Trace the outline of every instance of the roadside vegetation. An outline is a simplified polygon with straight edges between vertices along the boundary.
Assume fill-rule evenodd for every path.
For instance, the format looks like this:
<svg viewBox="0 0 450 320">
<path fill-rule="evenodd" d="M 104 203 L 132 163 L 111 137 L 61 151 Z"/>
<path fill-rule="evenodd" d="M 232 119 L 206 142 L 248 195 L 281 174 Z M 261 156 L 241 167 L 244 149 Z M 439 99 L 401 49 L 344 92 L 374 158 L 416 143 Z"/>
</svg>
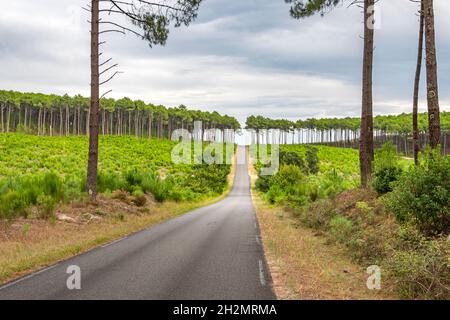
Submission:
<svg viewBox="0 0 450 320">
<path fill-rule="evenodd" d="M 0 219 L 11 219 L 22 217 L 53 218 L 57 205 L 77 200 L 86 199 L 86 169 L 81 164 L 87 160 L 88 141 L 86 137 L 41 137 L 19 134 L 1 134 L 0 142 Z M 168 200 L 179 201 L 197 201 L 222 194 L 227 184 L 227 176 L 231 170 L 229 165 L 202 164 L 194 165 L 185 164 L 175 165 L 171 163 L 171 152 L 176 143 L 168 140 L 149 140 L 126 136 L 106 136 L 101 138 L 99 174 L 97 179 L 99 192 L 112 196 L 114 192 L 119 190 L 132 196 L 136 204 L 144 204 L 144 195 L 151 195 L 157 203 Z"/>
<path fill-rule="evenodd" d="M 378 265 L 382 268 L 383 279 L 394 284 L 395 292 L 402 298 L 450 299 L 450 243 L 447 238 L 450 230 L 450 158 L 442 156 L 436 151 L 428 150 L 422 154 L 419 166 L 414 166 L 412 162 L 399 158 L 393 145 L 388 143 L 376 152 L 374 174 L 371 188 L 363 189 L 358 188 L 358 153 L 354 150 L 320 146 L 316 147 L 295 145 L 282 147 L 280 157 L 280 170 L 276 175 L 269 177 L 259 176 L 256 182 L 256 187 L 268 203 L 281 206 L 291 213 L 300 224 L 314 230 L 329 241 L 345 246 L 349 256 L 362 266 Z M 255 166 L 259 170 L 261 165 Z"/>
<path fill-rule="evenodd" d="M 83 136 L 41 137 L 16 133 L 0 134 L 0 252 L 0 283 L 25 273 L 69 257 L 110 241 L 148 227 L 196 208 L 217 201 L 229 190 L 233 174 L 231 164 L 173 164 L 171 158 L 171 153 L 177 142 L 161 139 L 145 139 L 128 136 L 101 136 L 98 184 L 100 193 L 95 202 L 91 201 L 86 189 L 86 167 L 82 164 L 87 160 L 88 138 Z"/>
</svg>

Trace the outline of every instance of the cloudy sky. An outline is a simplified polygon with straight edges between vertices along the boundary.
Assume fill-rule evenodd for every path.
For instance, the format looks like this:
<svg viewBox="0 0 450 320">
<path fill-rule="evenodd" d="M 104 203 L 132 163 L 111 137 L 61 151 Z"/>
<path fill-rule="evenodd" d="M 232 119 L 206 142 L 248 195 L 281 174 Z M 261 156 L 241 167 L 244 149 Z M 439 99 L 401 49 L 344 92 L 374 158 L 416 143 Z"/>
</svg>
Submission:
<svg viewBox="0 0 450 320">
<path fill-rule="evenodd" d="M 167 106 L 186 105 L 196 109 L 213 110 L 235 116 L 242 122 L 250 114 L 259 114 L 276 118 L 338 117 L 359 115 L 362 50 L 362 16 L 359 8 L 343 6 L 322 18 L 318 16 L 299 21 L 290 18 L 285 0 L 204 0 L 195 23 L 190 26 L 172 30 L 166 47 L 149 48 L 145 42 L 132 35 L 109 34 L 105 36 L 104 57 L 112 57 L 123 72 L 102 90 L 113 89 L 111 97 L 118 98 L 125 96 Z M 0 0 L 0 89 L 62 94 L 89 94 L 89 26 L 86 21 L 90 15 L 80 8 L 89 1 L 69 0 Z M 381 0 L 379 7 L 379 28 L 376 32 L 376 44 L 374 74 L 374 110 L 376 114 L 399 113 L 410 110 L 416 56 L 418 23 L 417 6 L 406 0 Z M 446 0 L 435 0 L 441 108 L 450 111 L 450 19 L 450 2 Z M 422 93 L 421 110 L 426 107 Z"/>
</svg>

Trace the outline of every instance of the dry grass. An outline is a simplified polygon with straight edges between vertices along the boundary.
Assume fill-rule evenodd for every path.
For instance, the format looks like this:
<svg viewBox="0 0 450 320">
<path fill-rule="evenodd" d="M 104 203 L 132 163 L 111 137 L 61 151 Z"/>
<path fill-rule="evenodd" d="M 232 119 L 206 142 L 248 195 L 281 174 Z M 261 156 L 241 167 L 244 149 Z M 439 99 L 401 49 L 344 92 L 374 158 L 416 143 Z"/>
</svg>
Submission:
<svg viewBox="0 0 450 320">
<path fill-rule="evenodd" d="M 178 216 L 193 209 L 218 201 L 218 198 L 195 203 L 181 203 L 169 202 L 162 204 L 151 203 L 145 207 L 130 211 L 128 205 L 123 204 L 123 210 L 113 211 L 117 209 L 115 201 L 102 199 L 98 205 L 74 205 L 64 209 L 64 214 L 75 219 L 74 223 L 59 221 L 29 220 L 20 219 L 11 224 L 0 223 L 0 284 L 60 261 L 89 250 L 105 243 Z M 97 211 L 100 215 L 93 213 Z"/>
<path fill-rule="evenodd" d="M 353 263 L 343 248 L 335 244 L 328 244 L 325 238 L 315 235 L 313 231 L 302 227 L 286 212 L 279 208 L 267 206 L 258 195 L 254 195 L 254 201 L 260 225 L 262 237 L 274 282 L 275 290 L 279 299 L 395 299 L 390 290 L 372 291 L 367 289 L 366 285 L 367 275 L 364 268 Z"/>
</svg>

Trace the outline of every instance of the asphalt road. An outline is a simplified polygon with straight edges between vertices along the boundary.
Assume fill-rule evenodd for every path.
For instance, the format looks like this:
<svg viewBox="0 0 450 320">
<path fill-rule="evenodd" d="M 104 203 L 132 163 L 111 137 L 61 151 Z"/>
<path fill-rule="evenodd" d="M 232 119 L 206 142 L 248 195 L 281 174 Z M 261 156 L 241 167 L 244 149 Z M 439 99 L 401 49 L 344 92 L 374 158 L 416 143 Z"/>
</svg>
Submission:
<svg viewBox="0 0 450 320">
<path fill-rule="evenodd" d="M 0 299 L 166 299 L 242 299 L 246 300 L 259 299 L 275 299 L 259 235 L 258 225 L 250 195 L 250 179 L 248 173 L 244 147 L 238 147 L 238 161 L 233 189 L 225 199 L 215 204 L 192 211 L 180 217 L 152 227 L 123 239 L 116 241 L 14 281 L 0 288 Z M 70 276 L 67 272 L 68 266 L 79 266 L 81 273 L 81 289 L 68 290 L 67 281 Z"/>
</svg>

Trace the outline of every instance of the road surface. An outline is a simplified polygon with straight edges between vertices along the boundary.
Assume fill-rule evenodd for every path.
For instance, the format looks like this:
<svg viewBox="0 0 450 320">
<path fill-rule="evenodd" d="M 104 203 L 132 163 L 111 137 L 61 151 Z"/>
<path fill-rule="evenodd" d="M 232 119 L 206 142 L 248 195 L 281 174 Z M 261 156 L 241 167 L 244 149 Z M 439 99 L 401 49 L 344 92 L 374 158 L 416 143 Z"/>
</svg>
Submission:
<svg viewBox="0 0 450 320">
<path fill-rule="evenodd" d="M 234 186 L 227 198 L 215 204 L 192 211 L 178 218 L 170 220 L 109 244 L 19 279 L 0 288 L 0 299 L 177 299 L 242 299 L 246 300 L 259 299 L 275 299 L 259 235 L 258 225 L 251 199 L 249 178 L 244 147 L 239 147 Z M 81 273 L 80 281 L 81 289 L 68 290 L 67 281 L 71 274 L 67 273 L 69 266 L 78 266 Z"/>
</svg>

